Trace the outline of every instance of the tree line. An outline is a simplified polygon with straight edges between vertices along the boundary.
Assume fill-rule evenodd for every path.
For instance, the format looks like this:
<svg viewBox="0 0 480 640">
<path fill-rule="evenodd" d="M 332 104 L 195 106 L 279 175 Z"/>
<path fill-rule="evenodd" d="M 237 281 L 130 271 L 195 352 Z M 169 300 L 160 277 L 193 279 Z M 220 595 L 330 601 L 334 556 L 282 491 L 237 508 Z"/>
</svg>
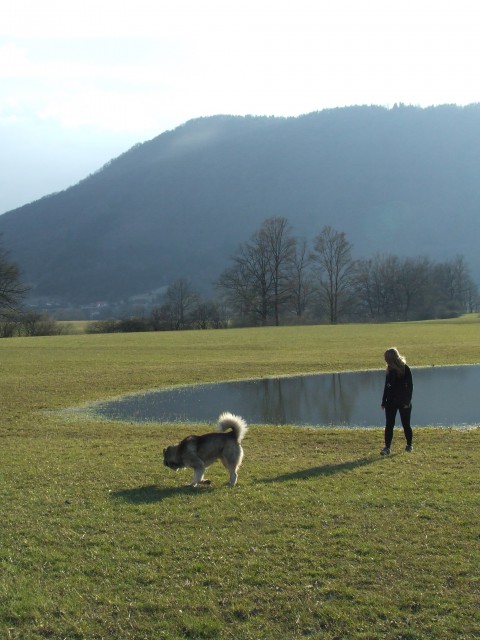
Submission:
<svg viewBox="0 0 480 640">
<path fill-rule="evenodd" d="M 462 255 L 438 264 L 427 257 L 402 257 L 391 254 L 377 254 L 369 258 L 354 259 L 352 245 L 344 233 L 326 225 L 312 242 L 295 237 L 286 217 L 271 217 L 266 220 L 247 242 L 240 244 L 228 267 L 222 272 L 215 284 L 217 294 L 214 300 L 204 300 L 186 279 L 178 279 L 168 288 L 162 304 L 154 307 L 148 315 L 116 321 L 101 320 L 90 325 L 90 331 L 121 331 L 203 329 L 233 326 L 264 326 L 268 325 L 352 322 L 390 322 L 453 317 L 478 310 L 479 304 L 478 288 L 471 278 L 469 268 Z"/>
<path fill-rule="evenodd" d="M 403 321 L 455 316 L 478 309 L 479 301 L 478 288 L 471 278 L 469 268 L 462 255 L 438 264 L 427 257 L 402 257 L 392 254 L 377 254 L 369 258 L 354 259 L 352 245 L 344 233 L 326 225 L 309 246 L 308 241 L 294 236 L 287 217 L 273 217 L 266 220 L 247 242 L 243 243 L 231 260 L 232 264 L 221 275 L 217 283 L 218 293 L 240 323 L 258 325 L 289 323 L 370 321 L 375 322 Z"/>
<path fill-rule="evenodd" d="M 151 331 L 169 331 L 191 329 L 214 329 L 225 328 L 229 326 L 227 310 L 219 300 L 204 300 L 186 279 L 179 278 L 168 287 L 162 304 L 155 306 L 148 311 L 120 319 L 101 319 L 90 322 L 87 327 L 88 333 L 117 333 Z"/>
<path fill-rule="evenodd" d="M 389 322 L 454 317 L 464 313 L 477 311 L 479 307 L 479 292 L 464 257 L 460 255 L 443 262 L 436 262 L 427 257 L 403 257 L 385 253 L 366 258 L 354 258 L 352 245 L 344 233 L 326 225 L 312 241 L 296 237 L 286 216 L 276 216 L 266 219 L 247 241 L 241 244 L 230 260 L 231 264 L 221 273 L 215 284 L 216 294 L 215 299 L 205 299 L 195 290 L 187 279 L 178 279 L 169 286 L 161 303 L 139 314 L 120 319 L 97 320 L 89 324 L 89 332 L 120 332 L 223 328 L 230 326 L 252 326 L 352 322 Z M 0 337 L 60 333 L 58 328 L 46 314 L 21 311 L 21 303 L 29 288 L 22 284 L 18 267 L 9 261 L 7 252 L 0 247 Z"/>
</svg>

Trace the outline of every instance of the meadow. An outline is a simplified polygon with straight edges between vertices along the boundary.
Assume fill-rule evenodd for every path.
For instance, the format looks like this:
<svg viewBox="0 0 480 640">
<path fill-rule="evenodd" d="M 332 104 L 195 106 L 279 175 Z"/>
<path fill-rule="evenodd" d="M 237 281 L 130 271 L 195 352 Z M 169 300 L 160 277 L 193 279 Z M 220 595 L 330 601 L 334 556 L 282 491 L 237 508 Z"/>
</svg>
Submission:
<svg viewBox="0 0 480 640">
<path fill-rule="evenodd" d="M 191 470 L 174 472 L 162 466 L 162 449 L 190 433 L 211 429 L 219 413 L 229 407 L 212 407 L 212 423 L 195 425 L 113 423 L 64 410 L 126 393 L 181 384 L 304 373 L 382 368 L 384 348 L 395 345 L 406 355 L 415 376 L 415 366 L 480 363 L 480 318 L 474 314 L 455 320 L 377 325 L 350 325 L 102 335 L 77 334 L 0 340 L 0 522 L 0 637 L 6 639 L 101 640 L 214 639 L 266 640 L 307 638 L 367 640 L 468 640 L 479 637 L 480 566 L 479 497 L 480 429 L 414 429 L 414 453 L 405 454 L 402 428 L 396 428 L 391 457 L 381 458 L 383 413 L 372 406 L 372 428 L 344 430 L 252 425 L 244 441 L 245 459 L 236 488 L 226 487 L 226 472 L 219 463 L 209 470 L 210 488 L 190 489 Z"/>
</svg>

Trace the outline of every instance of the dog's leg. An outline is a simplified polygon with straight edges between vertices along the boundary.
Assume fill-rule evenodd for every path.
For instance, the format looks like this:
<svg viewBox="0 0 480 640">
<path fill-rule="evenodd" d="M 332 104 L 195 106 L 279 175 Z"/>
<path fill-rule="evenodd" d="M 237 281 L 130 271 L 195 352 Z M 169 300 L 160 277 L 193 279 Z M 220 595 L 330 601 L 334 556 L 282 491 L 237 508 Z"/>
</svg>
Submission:
<svg viewBox="0 0 480 640">
<path fill-rule="evenodd" d="M 198 465 L 194 467 L 194 475 L 191 484 L 192 487 L 198 486 L 196 485 L 200 484 L 210 484 L 210 481 L 204 479 L 204 474 L 206 469 L 204 465 L 202 464 L 198 464 Z"/>
<path fill-rule="evenodd" d="M 237 483 L 238 477 L 238 471 L 239 465 L 237 465 L 235 461 L 230 461 L 222 457 L 222 462 L 229 474 L 229 480 L 228 485 L 233 487 Z"/>
<path fill-rule="evenodd" d="M 238 477 L 237 471 L 234 469 L 230 469 L 230 478 L 229 485 L 233 487 L 234 486 L 236 485 Z"/>
<path fill-rule="evenodd" d="M 236 445 L 235 447 L 225 452 L 221 459 L 222 462 L 229 474 L 229 480 L 228 485 L 232 487 L 236 485 L 238 478 L 238 471 L 241 465 L 243 457 L 243 450 L 240 445 Z"/>
</svg>

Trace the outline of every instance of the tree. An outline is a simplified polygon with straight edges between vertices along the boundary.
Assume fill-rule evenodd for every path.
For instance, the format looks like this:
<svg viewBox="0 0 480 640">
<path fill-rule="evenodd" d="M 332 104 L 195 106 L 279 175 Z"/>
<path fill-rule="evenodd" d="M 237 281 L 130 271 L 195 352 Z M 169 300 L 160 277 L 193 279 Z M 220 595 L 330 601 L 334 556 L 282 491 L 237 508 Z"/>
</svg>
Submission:
<svg viewBox="0 0 480 640">
<path fill-rule="evenodd" d="M 289 278 L 289 286 L 290 298 L 293 310 L 297 318 L 301 318 L 305 312 L 313 295 L 314 288 L 309 268 L 311 262 L 307 246 L 307 241 L 304 239 L 296 244 L 292 261 Z"/>
<path fill-rule="evenodd" d="M 195 308 L 191 311 L 191 322 L 193 327 L 198 329 L 223 328 L 226 326 L 225 316 L 221 305 L 215 301 L 209 300 L 200 300 Z"/>
<path fill-rule="evenodd" d="M 180 278 L 170 285 L 166 293 L 166 306 L 169 310 L 173 328 L 177 330 L 185 328 L 187 323 L 189 313 L 194 309 L 198 302 L 199 298 L 198 293 L 195 291 L 187 280 Z"/>
<path fill-rule="evenodd" d="M 48 314 L 31 311 L 21 315 L 19 322 L 19 333 L 24 336 L 48 336 L 61 334 L 62 330 L 60 325 L 51 317 Z"/>
<path fill-rule="evenodd" d="M 253 234 L 249 242 L 242 244 L 233 259 L 233 265 L 222 273 L 216 285 L 221 290 L 234 310 L 241 315 L 255 319 L 259 323 L 265 326 L 272 315 L 277 326 L 280 322 L 280 311 L 291 295 L 289 285 L 290 269 L 293 261 L 296 241 L 292 235 L 287 219 L 282 217 L 273 217 L 265 220 L 260 229 Z"/>
<path fill-rule="evenodd" d="M 469 270 L 461 256 L 447 262 L 435 264 L 427 257 L 403 258 L 393 255 L 376 254 L 373 258 L 357 260 L 355 272 L 355 291 L 359 308 L 365 317 L 376 321 L 411 320 L 441 317 L 450 317 L 476 309 L 478 302 L 478 289 L 469 276 Z"/>
<path fill-rule="evenodd" d="M 434 293 L 432 289 L 432 266 L 429 260 L 423 257 L 411 258 L 400 258 L 394 255 L 377 254 L 372 258 L 357 261 L 355 271 L 355 290 L 359 306 L 368 318 L 377 321 L 408 320 L 428 316 Z"/>
<path fill-rule="evenodd" d="M 160 306 L 154 307 L 151 312 L 149 323 L 154 331 L 169 330 L 181 330 L 186 328 L 189 323 L 190 315 L 199 301 L 199 295 L 193 289 L 188 281 L 180 278 L 173 282 L 168 288 L 165 295 L 165 302 Z"/>
<path fill-rule="evenodd" d="M 254 237 L 252 242 L 241 245 L 236 256 L 232 257 L 233 265 L 222 273 L 217 283 L 217 287 L 221 290 L 228 303 L 235 312 L 242 317 L 246 317 L 257 323 L 265 325 L 268 319 L 272 284 L 264 251 L 257 232 Z"/>
<path fill-rule="evenodd" d="M 290 226 L 286 217 L 273 217 L 266 220 L 260 229 L 260 233 L 264 240 L 263 245 L 266 249 L 271 275 L 273 294 L 273 305 L 275 325 L 279 326 L 280 308 L 291 296 L 289 276 L 295 255 L 296 239 L 292 236 Z"/>
<path fill-rule="evenodd" d="M 377 254 L 372 258 L 357 260 L 354 279 L 355 285 L 355 293 L 359 306 L 360 311 L 368 318 L 377 321 L 386 318 L 390 302 L 390 293 L 385 281 L 386 257 Z"/>
<path fill-rule="evenodd" d="M 453 260 L 447 261 L 436 265 L 434 272 L 435 283 L 438 288 L 438 297 L 441 303 L 443 315 L 453 315 L 475 310 L 478 302 L 478 288 L 471 278 L 469 268 L 463 256 L 457 255 Z"/>
<path fill-rule="evenodd" d="M 312 260 L 318 265 L 319 282 L 318 287 L 321 300 L 327 305 L 330 323 L 335 325 L 352 300 L 352 280 L 354 272 L 354 262 L 351 256 L 352 245 L 347 240 L 344 232 L 338 232 L 329 226 L 325 226 L 315 240 Z"/>
<path fill-rule="evenodd" d="M 0 317 L 4 317 L 8 315 L 12 312 L 17 311 L 20 304 L 29 287 L 21 283 L 20 276 L 20 271 L 17 265 L 8 260 L 8 253 L 0 246 Z"/>
<path fill-rule="evenodd" d="M 429 293 L 431 292 L 431 264 L 428 258 L 420 258 L 407 258 L 400 261 L 397 277 L 396 285 L 398 309 L 402 320 L 407 321 L 414 318 L 415 314 L 420 314 L 425 318 L 425 307 L 428 302 Z"/>
</svg>

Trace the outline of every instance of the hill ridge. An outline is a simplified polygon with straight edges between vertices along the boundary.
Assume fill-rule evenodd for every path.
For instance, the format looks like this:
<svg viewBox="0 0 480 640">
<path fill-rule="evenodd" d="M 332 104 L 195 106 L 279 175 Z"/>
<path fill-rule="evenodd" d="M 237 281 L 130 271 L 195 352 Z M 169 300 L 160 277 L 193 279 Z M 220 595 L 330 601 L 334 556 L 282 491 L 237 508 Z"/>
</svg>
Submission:
<svg viewBox="0 0 480 640">
<path fill-rule="evenodd" d="M 313 239 L 326 223 L 346 233 L 358 258 L 382 252 L 404 255 L 424 255 L 441 260 L 464 254 L 475 280 L 480 279 L 480 261 L 476 245 L 480 230 L 480 104 L 461 107 L 450 105 L 429 108 L 364 106 L 330 109 L 292 117 L 218 115 L 193 119 L 146 142 L 133 146 L 76 184 L 0 216 L 2 243 L 33 286 L 32 295 L 56 297 L 72 304 L 103 300 L 113 301 L 166 286 L 178 277 L 187 277 L 202 291 L 208 291 L 240 243 L 246 241 L 265 219 L 276 214 L 287 217 L 296 235 Z"/>
</svg>

